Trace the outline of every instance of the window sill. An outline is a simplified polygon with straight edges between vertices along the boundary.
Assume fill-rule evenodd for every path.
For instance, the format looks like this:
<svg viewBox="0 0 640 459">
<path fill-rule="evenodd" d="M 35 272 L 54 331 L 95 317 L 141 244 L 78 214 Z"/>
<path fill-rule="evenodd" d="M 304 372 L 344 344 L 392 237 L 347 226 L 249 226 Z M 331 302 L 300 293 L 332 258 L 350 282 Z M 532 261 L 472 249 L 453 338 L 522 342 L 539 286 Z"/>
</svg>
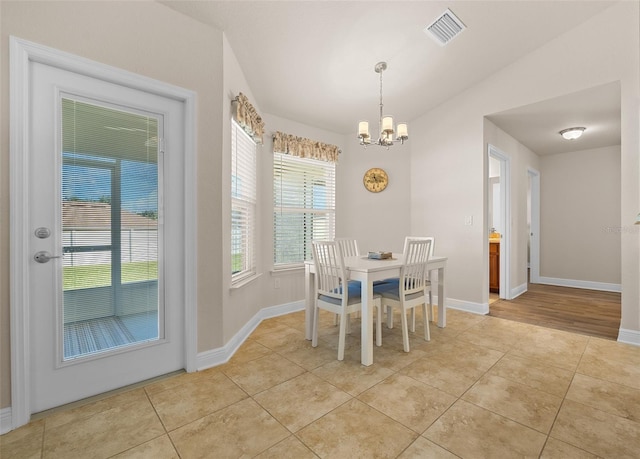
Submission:
<svg viewBox="0 0 640 459">
<path fill-rule="evenodd" d="M 304 272 L 304 265 L 300 265 L 302 266 L 293 266 L 284 268 L 276 269 L 272 269 L 270 272 L 271 276 L 284 274 L 283 275 L 293 274 L 297 274 L 301 272 Z"/>
<path fill-rule="evenodd" d="M 261 274 L 253 274 L 255 275 L 248 276 L 237 281 L 230 286 L 230 290 L 233 290 L 241 288 L 257 279 L 263 275 Z"/>
</svg>

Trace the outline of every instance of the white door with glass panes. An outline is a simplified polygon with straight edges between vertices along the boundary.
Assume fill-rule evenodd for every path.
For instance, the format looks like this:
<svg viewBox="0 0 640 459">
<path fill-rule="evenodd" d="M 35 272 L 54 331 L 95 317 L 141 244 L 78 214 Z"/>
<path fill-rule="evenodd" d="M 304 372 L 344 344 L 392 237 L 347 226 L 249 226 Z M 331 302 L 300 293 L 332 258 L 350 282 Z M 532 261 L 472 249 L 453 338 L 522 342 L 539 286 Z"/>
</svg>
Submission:
<svg viewBox="0 0 640 459">
<path fill-rule="evenodd" d="M 184 102 L 31 61 L 29 72 L 29 131 L 28 220 L 30 225 L 29 306 L 30 409 L 33 413 L 184 368 L 184 252 L 180 249 L 184 236 L 184 167 L 181 148 L 184 143 Z"/>
</svg>

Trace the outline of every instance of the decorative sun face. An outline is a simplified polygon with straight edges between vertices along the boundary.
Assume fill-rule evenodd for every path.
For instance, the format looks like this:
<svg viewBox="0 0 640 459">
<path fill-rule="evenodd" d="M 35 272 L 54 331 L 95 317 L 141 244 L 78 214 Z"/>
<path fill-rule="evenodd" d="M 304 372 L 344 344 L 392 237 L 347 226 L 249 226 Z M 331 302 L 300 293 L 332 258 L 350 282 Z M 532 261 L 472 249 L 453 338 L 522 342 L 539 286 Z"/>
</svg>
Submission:
<svg viewBox="0 0 640 459">
<path fill-rule="evenodd" d="M 388 175 L 383 169 L 379 168 L 372 168 L 365 172 L 363 179 L 363 183 L 366 189 L 371 192 L 377 193 L 383 191 L 387 187 L 388 183 Z"/>
</svg>

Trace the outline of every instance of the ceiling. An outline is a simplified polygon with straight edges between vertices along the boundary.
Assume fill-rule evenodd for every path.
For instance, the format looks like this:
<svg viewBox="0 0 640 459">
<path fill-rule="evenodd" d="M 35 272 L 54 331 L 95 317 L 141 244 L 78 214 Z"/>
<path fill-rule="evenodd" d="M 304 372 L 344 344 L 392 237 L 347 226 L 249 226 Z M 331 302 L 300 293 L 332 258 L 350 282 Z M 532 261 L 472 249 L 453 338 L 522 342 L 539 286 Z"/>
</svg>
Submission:
<svg viewBox="0 0 640 459">
<path fill-rule="evenodd" d="M 384 73 L 384 111 L 396 120 L 409 122 L 612 5 L 611 1 L 326 1 L 203 1 L 167 0 L 160 3 L 224 32 L 244 72 L 257 106 L 264 112 L 343 134 L 355 134 L 358 120 L 368 120 L 373 128 L 378 120 L 379 76 L 373 69 L 377 62 L 386 61 L 389 67 Z M 537 153 L 559 152 L 557 131 L 578 120 L 583 124 L 615 113 L 614 91 L 610 88 L 586 98 L 565 96 L 562 101 L 549 101 L 492 115 L 491 120 Z M 448 8 L 466 25 L 466 29 L 443 48 L 422 30 Z M 590 143 L 598 131 L 587 128 L 581 149 L 593 148 Z M 606 97 L 606 114 L 599 115 L 596 109 Z M 619 126 L 619 89 L 617 97 Z"/>
</svg>

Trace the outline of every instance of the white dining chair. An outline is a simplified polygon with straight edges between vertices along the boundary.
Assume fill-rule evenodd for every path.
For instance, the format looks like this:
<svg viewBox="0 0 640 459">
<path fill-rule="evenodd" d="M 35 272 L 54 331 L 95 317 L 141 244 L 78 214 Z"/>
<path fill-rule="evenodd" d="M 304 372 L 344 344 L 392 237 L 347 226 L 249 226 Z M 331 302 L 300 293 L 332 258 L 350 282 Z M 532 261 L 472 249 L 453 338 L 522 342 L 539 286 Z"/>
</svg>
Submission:
<svg viewBox="0 0 640 459">
<path fill-rule="evenodd" d="M 337 242 L 333 241 L 313 241 L 312 246 L 315 268 L 315 283 L 313 329 L 312 334 L 312 346 L 317 347 L 318 342 L 319 310 L 324 309 L 333 313 L 339 315 L 339 327 L 338 360 L 344 360 L 344 355 L 347 325 L 349 314 L 361 310 L 361 291 L 358 283 L 349 283 L 344 263 L 342 252 Z M 377 316 L 376 328 L 377 336 L 377 345 L 381 346 L 381 296 L 374 294 L 372 306 L 376 308 Z"/>
<path fill-rule="evenodd" d="M 403 254 L 404 259 L 398 282 L 392 282 L 374 287 L 374 292 L 382 295 L 382 307 L 387 307 L 387 315 L 388 319 L 393 316 L 393 308 L 400 308 L 404 352 L 410 352 L 408 333 L 407 312 L 411 312 L 411 331 L 415 333 L 415 308 L 422 305 L 425 341 L 430 341 L 429 317 L 426 306 L 429 292 L 431 285 L 427 281 L 427 267 L 432 241 L 427 239 L 410 239 L 405 242 Z"/>
<path fill-rule="evenodd" d="M 427 240 L 431 241 L 430 249 L 429 254 L 429 259 L 433 258 L 435 242 L 435 237 L 408 236 L 405 239 L 405 246 L 408 240 Z M 433 307 L 432 288 L 429 288 L 428 294 L 429 298 L 428 310 L 429 320 L 432 321 L 434 320 Z M 430 271 L 427 270 L 426 280 L 429 285 L 431 287 Z M 415 327 L 415 322 L 413 326 Z"/>
<path fill-rule="evenodd" d="M 334 238 L 335 242 L 339 245 L 343 255 L 343 257 L 358 256 L 360 255 L 358 244 L 356 239 L 352 238 L 343 237 L 341 238 Z M 334 317 L 334 325 L 337 325 L 339 317 L 337 314 Z M 347 333 L 350 333 L 350 319 L 347 323 Z"/>
</svg>

